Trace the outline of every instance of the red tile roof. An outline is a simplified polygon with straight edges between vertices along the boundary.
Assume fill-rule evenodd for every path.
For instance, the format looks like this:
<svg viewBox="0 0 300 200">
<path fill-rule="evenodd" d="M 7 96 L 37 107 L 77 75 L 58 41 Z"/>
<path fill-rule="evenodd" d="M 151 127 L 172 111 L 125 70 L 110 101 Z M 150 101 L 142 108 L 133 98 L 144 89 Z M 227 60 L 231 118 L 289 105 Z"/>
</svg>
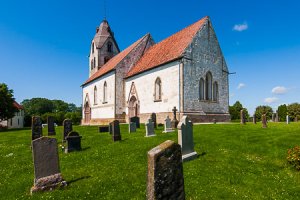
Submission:
<svg viewBox="0 0 300 200">
<path fill-rule="evenodd" d="M 92 81 L 113 70 L 114 70 L 117 65 L 135 48 L 145 37 L 149 35 L 150 34 L 147 34 L 141 38 L 134 43 L 130 46 L 115 56 L 111 59 L 104 65 L 94 74 L 82 85 L 84 85 L 91 82 Z"/>
<path fill-rule="evenodd" d="M 205 23 L 208 19 L 208 17 L 204 17 L 204 18 L 178 32 L 158 43 L 148 49 L 138 62 L 131 69 L 127 74 L 127 78 L 128 77 L 135 75 L 163 64 L 177 59 L 181 57 L 187 47 L 192 41 L 192 40 L 198 31 Z"/>
<path fill-rule="evenodd" d="M 23 106 L 22 106 L 15 101 L 14 100 L 13 106 L 14 104 L 14 107 L 20 110 L 23 110 L 24 109 Z"/>
</svg>

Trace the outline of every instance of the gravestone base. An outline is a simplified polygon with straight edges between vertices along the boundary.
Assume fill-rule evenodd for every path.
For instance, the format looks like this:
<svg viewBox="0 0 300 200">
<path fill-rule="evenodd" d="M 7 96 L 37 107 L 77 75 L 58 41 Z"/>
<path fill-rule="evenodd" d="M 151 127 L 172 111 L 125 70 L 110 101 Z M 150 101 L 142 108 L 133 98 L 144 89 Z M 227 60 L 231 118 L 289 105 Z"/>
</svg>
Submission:
<svg viewBox="0 0 300 200">
<path fill-rule="evenodd" d="M 175 130 L 171 128 L 168 128 L 162 132 L 165 133 L 174 132 Z"/>
<path fill-rule="evenodd" d="M 188 154 L 182 155 L 182 158 L 183 162 L 189 161 L 194 159 L 198 157 L 197 151 L 196 153 L 195 151 L 193 152 Z"/>
<path fill-rule="evenodd" d="M 152 135 L 147 135 L 144 137 L 152 137 L 157 135 L 154 134 Z"/>
<path fill-rule="evenodd" d="M 58 187 L 63 187 L 67 186 L 67 182 L 63 179 L 60 173 L 45 177 L 35 180 L 34 186 L 31 189 L 31 194 L 38 192 L 45 191 L 50 191 Z"/>
</svg>

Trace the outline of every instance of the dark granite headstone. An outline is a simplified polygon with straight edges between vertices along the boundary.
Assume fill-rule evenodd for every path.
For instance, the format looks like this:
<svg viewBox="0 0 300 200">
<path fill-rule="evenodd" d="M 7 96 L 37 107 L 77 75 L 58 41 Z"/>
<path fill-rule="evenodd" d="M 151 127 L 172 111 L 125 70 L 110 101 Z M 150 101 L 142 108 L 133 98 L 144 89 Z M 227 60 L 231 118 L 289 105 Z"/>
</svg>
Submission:
<svg viewBox="0 0 300 200">
<path fill-rule="evenodd" d="M 38 138 L 42 137 L 42 122 L 41 118 L 37 116 L 33 116 L 32 119 L 32 140 L 38 139 Z"/>
<path fill-rule="evenodd" d="M 147 188 L 147 200 L 166 199 L 183 200 L 185 199 L 184 182 L 183 170 L 181 149 L 180 145 L 177 144 L 172 141 L 168 140 L 163 143 L 149 151 L 148 154 L 148 165 Z"/>
<path fill-rule="evenodd" d="M 34 167 L 34 185 L 31 189 L 31 193 L 39 191 L 51 190 L 58 186 L 65 186 L 66 184 L 62 177 L 60 173 L 59 164 L 58 151 L 57 146 L 57 142 L 55 138 L 42 137 L 32 141 L 32 151 Z"/>
<path fill-rule="evenodd" d="M 100 125 L 99 127 L 99 131 L 100 133 L 105 132 L 109 132 L 109 125 Z"/>
<path fill-rule="evenodd" d="M 253 118 L 253 124 L 256 124 L 257 123 L 256 116 L 254 113 Z"/>
<path fill-rule="evenodd" d="M 156 130 L 157 126 L 156 113 L 152 113 L 151 115 L 151 119 L 154 124 L 154 127 Z"/>
<path fill-rule="evenodd" d="M 110 122 L 109 125 L 109 133 L 112 134 L 112 130 L 113 122 Z"/>
<path fill-rule="evenodd" d="M 54 123 L 54 117 L 52 116 L 48 116 L 47 119 L 48 129 L 48 133 L 49 137 L 51 135 L 56 135 Z"/>
<path fill-rule="evenodd" d="M 179 121 L 177 120 L 176 113 L 178 111 L 174 105 L 174 108 L 172 109 L 173 113 L 173 118 L 171 122 L 171 126 L 173 129 L 177 128 Z"/>
<path fill-rule="evenodd" d="M 118 120 L 114 120 L 111 124 L 111 127 L 112 139 L 114 142 L 117 141 L 121 140 L 121 136 L 120 131 L 119 122 Z"/>
<path fill-rule="evenodd" d="M 140 118 L 136 116 L 135 117 L 131 117 L 130 120 L 130 122 L 135 122 L 136 124 L 136 128 L 140 128 Z"/>
<path fill-rule="evenodd" d="M 72 126 L 72 121 L 69 119 L 65 119 L 63 122 L 64 131 L 63 134 L 63 140 L 66 140 L 67 135 L 72 131 L 73 131 Z"/>
<path fill-rule="evenodd" d="M 74 151 L 80 151 L 81 149 L 81 140 L 82 136 L 80 136 L 78 132 L 73 131 L 71 132 L 70 132 L 66 138 L 67 142 L 67 148 L 65 149 L 65 153 L 71 152 Z"/>
<path fill-rule="evenodd" d="M 240 112 L 240 123 L 244 125 L 246 124 L 246 120 L 245 111 L 243 108 Z"/>
<path fill-rule="evenodd" d="M 262 126 L 263 128 L 267 128 L 267 121 L 266 114 L 263 114 L 262 117 Z"/>
<path fill-rule="evenodd" d="M 150 118 L 149 118 L 145 124 L 146 134 L 145 138 L 146 137 L 156 136 L 155 135 L 154 128 L 154 124 Z"/>
<path fill-rule="evenodd" d="M 129 125 L 129 133 L 136 132 L 136 123 L 134 122 L 130 122 Z"/>
</svg>

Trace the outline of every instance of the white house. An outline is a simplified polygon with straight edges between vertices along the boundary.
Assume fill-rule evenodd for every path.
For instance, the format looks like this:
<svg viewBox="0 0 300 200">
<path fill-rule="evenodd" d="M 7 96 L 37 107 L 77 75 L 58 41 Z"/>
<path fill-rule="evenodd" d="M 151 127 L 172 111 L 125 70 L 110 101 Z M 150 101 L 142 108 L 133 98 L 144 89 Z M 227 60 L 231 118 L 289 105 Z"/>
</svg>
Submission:
<svg viewBox="0 0 300 200">
<path fill-rule="evenodd" d="M 24 126 L 24 111 L 23 107 L 16 102 L 15 101 L 13 105 L 18 109 L 18 112 L 16 112 L 14 117 L 10 119 L 0 122 L 0 125 L 4 127 L 7 127 L 8 129 L 17 128 L 23 128 Z"/>
</svg>

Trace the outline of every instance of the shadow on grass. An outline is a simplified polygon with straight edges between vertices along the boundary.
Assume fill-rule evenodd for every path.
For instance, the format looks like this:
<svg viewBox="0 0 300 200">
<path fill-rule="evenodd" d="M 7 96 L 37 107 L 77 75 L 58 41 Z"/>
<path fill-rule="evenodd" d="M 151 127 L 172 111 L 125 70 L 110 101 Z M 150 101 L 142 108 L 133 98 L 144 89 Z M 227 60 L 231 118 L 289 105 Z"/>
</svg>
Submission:
<svg viewBox="0 0 300 200">
<path fill-rule="evenodd" d="M 82 177 L 68 181 L 67 182 L 68 185 L 71 185 L 73 183 L 81 180 L 90 178 L 92 176 L 84 176 Z"/>
<path fill-rule="evenodd" d="M 80 150 L 83 151 L 90 149 L 92 147 L 85 147 Z"/>
</svg>

